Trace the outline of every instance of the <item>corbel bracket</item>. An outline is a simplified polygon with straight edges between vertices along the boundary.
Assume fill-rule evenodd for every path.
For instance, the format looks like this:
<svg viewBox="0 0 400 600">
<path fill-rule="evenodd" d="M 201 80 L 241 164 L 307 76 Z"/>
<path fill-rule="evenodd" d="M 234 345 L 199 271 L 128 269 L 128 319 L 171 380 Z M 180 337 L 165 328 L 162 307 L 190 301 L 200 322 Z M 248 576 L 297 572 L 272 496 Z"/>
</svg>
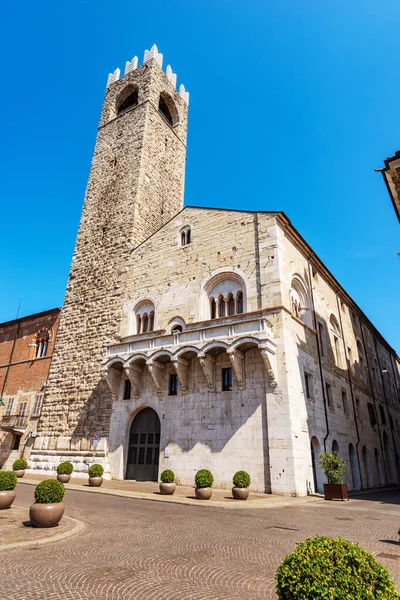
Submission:
<svg viewBox="0 0 400 600">
<path fill-rule="evenodd" d="M 216 362 L 215 359 L 201 352 L 198 356 L 199 360 L 207 381 L 208 385 L 209 391 L 215 392 L 215 366 Z"/>
<path fill-rule="evenodd" d="M 112 394 L 113 401 L 116 401 L 118 398 L 118 394 L 121 378 L 121 370 L 109 367 L 104 369 L 103 373 Z"/>
<path fill-rule="evenodd" d="M 243 353 L 236 349 L 231 349 L 226 351 L 228 355 L 232 365 L 232 369 L 235 375 L 235 376 L 239 390 L 245 390 L 245 358 Z"/>
<path fill-rule="evenodd" d="M 131 384 L 135 399 L 140 399 L 140 384 L 142 371 L 143 369 L 135 365 L 131 365 L 124 368 L 125 373 L 129 380 Z"/>
<path fill-rule="evenodd" d="M 181 387 L 182 394 L 187 394 L 188 390 L 189 366 L 189 361 L 181 358 L 173 358 L 171 362 L 174 369 L 177 375 L 179 383 Z"/>
<path fill-rule="evenodd" d="M 146 362 L 146 364 L 151 375 L 157 390 L 157 395 L 162 398 L 163 392 L 164 370 L 164 365 L 154 360 L 151 359 Z"/>
<path fill-rule="evenodd" d="M 277 383 L 276 379 L 271 363 L 271 356 L 274 356 L 273 355 L 267 348 L 263 347 L 261 347 L 261 353 L 267 373 L 267 377 L 269 384 L 270 388 L 276 388 L 278 384 Z"/>
</svg>

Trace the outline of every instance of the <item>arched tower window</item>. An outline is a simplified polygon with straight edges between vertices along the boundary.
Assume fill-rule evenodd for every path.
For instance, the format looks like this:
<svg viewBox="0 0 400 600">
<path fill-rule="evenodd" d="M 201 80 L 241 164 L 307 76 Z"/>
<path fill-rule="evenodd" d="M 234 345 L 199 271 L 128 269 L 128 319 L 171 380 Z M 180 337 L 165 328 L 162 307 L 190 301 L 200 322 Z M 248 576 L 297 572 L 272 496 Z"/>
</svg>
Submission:
<svg viewBox="0 0 400 600">
<path fill-rule="evenodd" d="M 180 233 L 181 239 L 181 246 L 186 246 L 190 244 L 191 242 L 191 230 L 190 226 L 184 226 L 186 227 L 182 228 Z"/>
<path fill-rule="evenodd" d="M 125 88 L 124 88 L 117 98 L 116 105 L 116 113 L 118 116 L 130 108 L 138 104 L 138 90 L 137 86 L 129 85 Z"/>
<path fill-rule="evenodd" d="M 175 104 L 170 95 L 163 91 L 160 95 L 158 108 L 159 112 L 168 123 L 172 127 L 178 123 L 179 119 L 178 112 L 176 108 Z"/>
<path fill-rule="evenodd" d="M 48 347 L 49 339 L 49 331 L 47 328 L 43 328 L 37 332 L 35 336 L 35 344 L 36 348 L 35 357 L 40 358 L 46 356 Z"/>
<path fill-rule="evenodd" d="M 153 302 L 150 300 L 144 300 L 135 307 L 134 312 L 134 321 L 136 330 L 135 333 L 137 334 L 150 332 L 154 330 L 155 316 L 155 308 Z"/>
</svg>

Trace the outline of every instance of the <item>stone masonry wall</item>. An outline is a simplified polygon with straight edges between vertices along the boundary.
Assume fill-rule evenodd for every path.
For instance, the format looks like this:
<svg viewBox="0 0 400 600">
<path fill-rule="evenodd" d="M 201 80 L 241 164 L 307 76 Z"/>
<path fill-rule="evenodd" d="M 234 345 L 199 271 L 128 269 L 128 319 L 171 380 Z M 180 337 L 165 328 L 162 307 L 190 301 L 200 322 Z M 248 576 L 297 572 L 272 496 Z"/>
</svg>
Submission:
<svg viewBox="0 0 400 600">
<path fill-rule="evenodd" d="M 119 328 L 127 270 L 131 250 L 154 232 L 172 215 L 181 210 L 183 198 L 187 109 L 186 104 L 163 73 L 154 59 L 113 83 L 107 89 L 74 253 L 66 292 L 59 333 L 39 427 L 40 433 L 35 444 L 35 450 L 84 451 L 91 445 L 88 439 L 96 430 L 102 436 L 108 435 L 111 412 L 111 398 L 109 390 L 101 377 L 100 364 L 106 345 L 113 341 Z M 167 91 L 174 103 L 179 116 L 179 124 L 173 129 L 158 112 L 158 97 L 160 90 Z M 128 83 L 139 87 L 138 105 L 116 117 L 115 108 L 117 99 Z"/>
</svg>

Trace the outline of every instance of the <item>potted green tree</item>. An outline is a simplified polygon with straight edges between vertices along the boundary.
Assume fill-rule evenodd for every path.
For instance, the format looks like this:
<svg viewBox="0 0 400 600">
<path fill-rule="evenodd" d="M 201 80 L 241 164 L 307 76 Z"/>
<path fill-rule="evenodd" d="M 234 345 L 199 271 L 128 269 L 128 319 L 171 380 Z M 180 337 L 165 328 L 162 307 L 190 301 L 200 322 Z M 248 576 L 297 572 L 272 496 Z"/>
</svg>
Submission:
<svg viewBox="0 0 400 600">
<path fill-rule="evenodd" d="M 247 500 L 249 493 L 248 487 L 249 487 L 251 482 L 250 477 L 248 473 L 244 471 L 239 471 L 234 474 L 233 481 L 234 486 L 232 489 L 232 495 L 234 499 L 241 500 Z"/>
<path fill-rule="evenodd" d="M 11 506 L 16 496 L 15 489 L 17 482 L 17 477 L 13 472 L 0 470 L 0 510 L 7 509 Z"/>
<path fill-rule="evenodd" d="M 338 499 L 345 500 L 349 500 L 348 494 L 347 485 L 343 483 L 343 475 L 345 471 L 345 461 L 339 457 L 337 451 L 331 452 L 321 452 L 319 466 L 324 470 L 328 483 L 324 485 L 324 495 L 326 500 Z"/>
<path fill-rule="evenodd" d="M 12 469 L 18 479 L 23 477 L 25 473 L 25 469 L 27 469 L 28 465 L 27 461 L 24 459 L 19 459 L 15 460 L 12 466 Z"/>
<path fill-rule="evenodd" d="M 212 487 L 214 479 L 212 474 L 209 470 L 205 469 L 201 469 L 196 473 L 195 478 L 195 494 L 197 499 L 207 500 L 211 498 L 212 494 Z"/>
<path fill-rule="evenodd" d="M 48 528 L 57 526 L 64 512 L 64 504 L 63 500 L 65 492 L 65 488 L 61 482 L 49 479 L 41 482 L 36 486 L 34 495 L 35 499 L 35 503 L 30 506 L 30 519 L 32 526 L 40 528 Z"/>
<path fill-rule="evenodd" d="M 276 574 L 277 594 L 279 600 L 292 600 L 296 598 L 319 600 L 342 598 L 349 600 L 358 600 L 365 598 L 391 600 L 399 600 L 400 596 L 396 591 L 395 585 L 389 576 L 387 569 L 378 563 L 374 556 L 356 544 L 340 538 L 334 539 L 316 536 L 297 544 L 296 550 L 284 558 Z"/>
<path fill-rule="evenodd" d="M 164 495 L 173 495 L 175 491 L 176 487 L 175 482 L 174 484 L 175 478 L 175 473 L 171 470 L 167 469 L 162 472 L 160 476 L 161 482 L 159 486 L 160 493 Z"/>
<path fill-rule="evenodd" d="M 104 469 L 102 465 L 98 464 L 92 464 L 88 470 L 89 480 L 89 486 L 95 487 L 99 487 L 102 486 Z"/>
<path fill-rule="evenodd" d="M 57 480 L 64 484 L 69 482 L 71 475 L 73 471 L 73 467 L 72 463 L 71 463 L 67 461 L 60 463 L 57 467 Z"/>
</svg>

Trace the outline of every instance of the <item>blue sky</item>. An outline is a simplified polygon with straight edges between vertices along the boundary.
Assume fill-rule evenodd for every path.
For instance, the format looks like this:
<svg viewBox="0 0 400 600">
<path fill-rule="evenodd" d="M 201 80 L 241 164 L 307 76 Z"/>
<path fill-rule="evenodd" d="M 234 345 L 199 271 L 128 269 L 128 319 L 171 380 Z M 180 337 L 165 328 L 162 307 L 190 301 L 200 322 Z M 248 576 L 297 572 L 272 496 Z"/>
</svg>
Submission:
<svg viewBox="0 0 400 600">
<path fill-rule="evenodd" d="M 21 315 L 61 306 L 83 200 L 107 76 L 137 53 L 141 62 L 144 50 L 156 42 L 164 57 L 164 67 L 169 62 L 190 93 L 189 128 L 185 204 L 257 210 L 284 210 L 296 227 L 389 342 L 400 352 L 400 328 L 399 227 L 380 173 L 373 172 L 400 147 L 400 121 L 398 116 L 400 36 L 400 2 L 396 0 L 309 1 L 287 0 L 210 1 L 156 0 L 149 2 L 86 0 L 64 2 L 23 0 L 3 6 L 0 50 L 3 91 L 0 101 L 2 143 L 0 153 L 2 243 L 0 321 L 13 320 L 22 293 Z"/>
</svg>

